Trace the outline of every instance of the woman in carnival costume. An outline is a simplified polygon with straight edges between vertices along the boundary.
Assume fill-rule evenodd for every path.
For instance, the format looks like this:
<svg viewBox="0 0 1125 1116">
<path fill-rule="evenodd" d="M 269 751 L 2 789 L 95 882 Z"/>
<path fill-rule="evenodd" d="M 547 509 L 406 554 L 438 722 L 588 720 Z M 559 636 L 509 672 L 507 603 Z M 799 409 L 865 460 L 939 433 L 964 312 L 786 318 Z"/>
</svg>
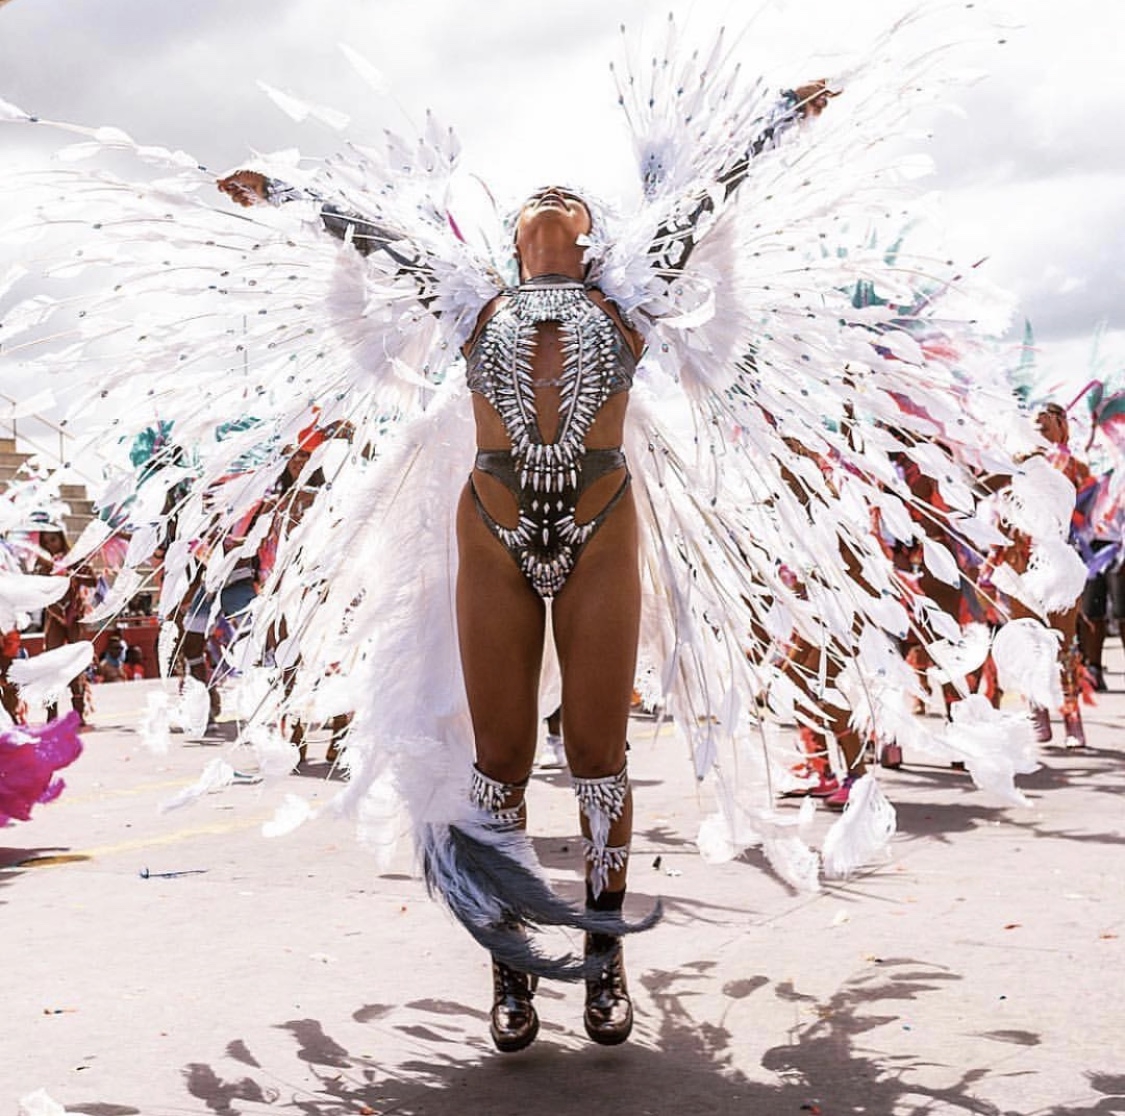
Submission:
<svg viewBox="0 0 1125 1116">
<path fill-rule="evenodd" d="M 31 574 L 41 577 L 56 577 L 65 581 L 66 591 L 43 611 L 44 650 L 49 652 L 83 643 L 86 637 L 81 624 L 90 610 L 91 592 L 96 583 L 96 577 L 85 563 L 71 561 L 71 545 L 62 524 L 47 523 L 35 532 Z M 69 680 L 71 705 L 80 725 L 86 728 L 91 698 L 89 681 L 86 672 L 82 671 Z M 48 720 L 55 720 L 58 715 L 57 702 L 51 702 L 47 710 Z"/>
<path fill-rule="evenodd" d="M 1092 506 L 1097 497 L 1099 483 L 1086 462 L 1070 446 L 1070 424 L 1066 408 L 1055 402 L 1046 402 L 1038 411 L 1036 419 L 1040 432 L 1048 444 L 1047 459 L 1075 488 L 1075 507 L 1069 525 L 1067 540 L 1078 552 L 1088 548 Z M 1065 747 L 1082 749 L 1086 743 L 1081 707 L 1084 672 L 1079 636 L 1082 598 L 1067 608 L 1049 615 L 1048 622 L 1060 635 L 1059 657 L 1061 666 L 1062 714 Z M 1036 738 L 1041 744 L 1052 740 L 1052 733 L 1049 708 L 1034 703 L 1031 712 Z"/>
<path fill-rule="evenodd" d="M 586 246 L 608 230 L 594 228 L 594 208 L 580 194 L 563 186 L 547 186 L 533 194 L 517 212 L 513 237 L 519 282 L 486 303 L 463 347 L 476 429 L 476 463 L 458 501 L 456 610 L 460 657 L 475 741 L 470 800 L 501 829 L 526 827 L 525 795 L 536 751 L 541 669 L 548 610 L 561 673 L 564 738 L 586 851 L 586 986 L 585 1027 L 592 1040 L 609 1046 L 626 1040 L 634 1023 L 619 932 L 631 928 L 617 922 L 624 903 L 633 811 L 626 756 L 628 718 L 633 696 L 641 609 L 637 514 L 623 447 L 627 397 L 646 342 L 591 278 Z M 533 1000 L 537 975 L 509 962 L 511 943 L 493 946 L 494 1001 L 490 1021 L 492 1038 L 500 1050 L 518 1051 L 534 1040 L 539 1024 Z M 416 277 L 423 297 L 435 276 L 397 251 L 398 235 L 327 204 L 322 210 L 326 228 L 365 255 L 383 250 Z M 787 93 L 750 148 L 758 152 L 801 118 L 820 115 L 830 94 L 822 82 Z M 660 230 L 670 245 L 654 241 L 651 264 L 671 284 L 690 259 L 693 232 L 714 201 L 703 195 L 678 231 Z M 241 204 L 300 200 L 294 189 L 250 170 L 222 178 L 218 186 Z M 744 159 L 720 179 L 726 195 L 734 191 L 748 168 Z M 518 926 L 520 911 L 514 911 L 503 938 Z M 495 929 L 478 935 L 492 947 Z M 448 870 L 433 860 L 430 877 Z"/>
<path fill-rule="evenodd" d="M 56 607 L 70 593 L 70 580 L 56 576 L 26 574 L 21 571 L 15 549 L 6 542 L 0 548 L 0 630 L 4 632 L 0 652 L 0 787 L 0 826 L 29 819 L 35 806 L 56 800 L 66 785 L 56 772 L 77 760 L 83 748 L 78 736 L 79 714 L 76 709 L 41 726 L 28 726 L 20 684 L 34 684 L 34 668 L 25 650 L 21 653 L 20 625 L 26 624 L 31 613 Z M 4 508 L 0 506 L 0 522 L 4 521 Z M 11 506 L 10 493 L 3 504 Z"/>
<path fill-rule="evenodd" d="M 85 148 L 125 149 L 166 172 L 147 192 L 104 171 L 66 200 L 67 173 L 48 179 L 50 217 L 71 208 L 123 281 L 113 297 L 92 296 L 76 329 L 84 341 L 108 337 L 118 300 L 185 296 L 194 312 L 130 338 L 128 354 L 99 368 L 103 399 L 125 389 L 175 415 L 178 438 L 209 443 L 218 416 L 253 415 L 243 430 L 210 449 L 207 473 L 227 477 L 236 454 L 288 444 L 313 416 L 350 422 L 363 450 L 332 461 L 322 445 L 304 467 L 329 477 L 296 529 L 279 540 L 276 564 L 250 612 L 249 638 L 265 646 L 281 615 L 301 650 L 293 687 L 267 694 L 247 731 L 267 760 L 280 741 L 254 732 L 323 695 L 338 663 L 357 706 L 345 761 L 351 776 L 338 804 L 358 815 L 365 840 L 387 851 L 405 803 L 426 882 L 493 957 L 492 1038 L 502 1051 L 520 1050 L 536 1037 L 535 984 L 540 976 L 586 981 L 585 1029 L 597 1043 L 621 1043 L 633 1026 L 620 937 L 657 919 L 622 916 L 632 818 L 625 735 L 636 666 L 688 738 L 697 777 L 711 780 L 718 812 L 700 830 L 700 851 L 716 859 L 758 844 L 786 882 L 814 888 L 821 862 L 773 805 L 772 717 L 820 727 L 822 702 L 879 745 L 898 739 L 965 762 L 980 784 L 1016 802 L 1013 775 L 1030 769 L 1025 725 L 967 701 L 957 724 L 928 728 L 910 714 L 915 685 L 895 646 L 917 620 L 899 603 L 893 568 L 869 527 L 873 507 L 890 533 L 916 535 L 892 457 L 905 451 L 943 479 L 951 531 L 979 550 L 993 539 L 961 477 L 966 459 L 1001 474 L 1035 438 L 1002 384 L 965 381 L 952 366 L 927 357 L 896 314 L 941 265 L 868 252 L 868 224 L 903 188 L 881 143 L 902 126 L 916 93 L 933 88 L 938 51 L 904 52 L 896 27 L 839 83 L 846 92 L 827 127 L 811 125 L 830 95 L 824 82 L 777 94 L 744 79 L 726 39 L 692 54 L 672 23 L 654 65 L 622 69 L 618 90 L 635 138 L 642 199 L 631 215 L 614 215 L 587 191 L 548 185 L 521 206 L 513 227 L 518 275 L 505 279 L 500 233 L 464 236 L 450 195 L 460 149 L 432 120 L 417 143 L 390 136 L 384 152 L 358 147 L 310 168 L 286 158 L 223 177 L 220 187 L 241 203 L 268 202 L 245 213 L 215 209 L 207 176 L 189 156 L 138 145 L 121 133 L 78 129 Z M 533 762 L 545 644 L 562 677 L 563 731 L 586 850 L 586 907 L 561 900 L 543 877 L 525 830 L 524 788 Z M 824 870 L 842 875 L 875 853 L 893 831 L 893 812 L 870 775 L 862 777 L 824 847 Z M 279 454 L 206 506 L 193 494 L 179 511 L 182 537 L 230 530 L 277 479 Z M 545 955 L 536 929 L 557 924 L 586 933 L 584 957 Z M 817 649 L 817 676 L 794 685 L 784 651 L 794 637 Z M 972 334 L 967 320 L 929 304 L 921 313 L 928 331 Z M 859 310 L 847 293 L 859 279 L 879 287 L 886 303 Z M 184 555 L 169 547 L 166 585 L 181 583 Z M 835 459 L 848 483 L 828 482 L 812 458 Z M 220 557 L 229 564 L 261 543 L 248 536 Z M 927 559 L 948 573 L 949 555 L 930 545 Z M 308 107 L 278 98 L 297 117 Z"/>
</svg>

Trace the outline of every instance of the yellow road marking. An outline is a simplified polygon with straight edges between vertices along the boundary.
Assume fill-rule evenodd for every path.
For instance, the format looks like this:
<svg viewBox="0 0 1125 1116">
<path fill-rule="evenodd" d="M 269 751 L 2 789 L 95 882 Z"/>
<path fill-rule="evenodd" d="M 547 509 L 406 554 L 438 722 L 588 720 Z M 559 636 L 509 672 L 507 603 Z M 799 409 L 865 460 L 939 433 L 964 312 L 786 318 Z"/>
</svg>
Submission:
<svg viewBox="0 0 1125 1116">
<path fill-rule="evenodd" d="M 108 788 L 79 795 L 67 792 L 59 800 L 59 805 L 66 804 L 79 805 L 111 798 L 133 796 L 153 791 L 180 788 L 194 784 L 198 779 L 198 774 L 196 777 L 142 784 L 134 787 L 120 788 Z"/>
<path fill-rule="evenodd" d="M 86 855 L 78 853 L 37 857 L 15 863 L 10 867 L 28 867 L 51 866 L 84 861 L 90 858 Z"/>
</svg>

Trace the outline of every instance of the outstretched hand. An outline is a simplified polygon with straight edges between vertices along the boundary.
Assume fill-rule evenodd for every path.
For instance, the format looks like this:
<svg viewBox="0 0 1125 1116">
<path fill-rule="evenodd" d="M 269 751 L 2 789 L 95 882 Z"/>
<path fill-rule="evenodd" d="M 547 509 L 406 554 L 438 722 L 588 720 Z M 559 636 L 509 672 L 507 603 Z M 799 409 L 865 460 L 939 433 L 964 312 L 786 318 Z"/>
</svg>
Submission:
<svg viewBox="0 0 1125 1116">
<path fill-rule="evenodd" d="M 265 201 L 267 194 L 267 177 L 259 172 L 248 170 L 239 170 L 217 181 L 217 188 L 238 204 L 247 207 Z"/>
<path fill-rule="evenodd" d="M 797 108 L 801 115 L 806 118 L 819 116 L 827 106 L 830 98 L 838 96 L 841 91 L 829 89 L 826 79 L 818 80 L 798 86 L 793 91 L 797 99 Z"/>
</svg>

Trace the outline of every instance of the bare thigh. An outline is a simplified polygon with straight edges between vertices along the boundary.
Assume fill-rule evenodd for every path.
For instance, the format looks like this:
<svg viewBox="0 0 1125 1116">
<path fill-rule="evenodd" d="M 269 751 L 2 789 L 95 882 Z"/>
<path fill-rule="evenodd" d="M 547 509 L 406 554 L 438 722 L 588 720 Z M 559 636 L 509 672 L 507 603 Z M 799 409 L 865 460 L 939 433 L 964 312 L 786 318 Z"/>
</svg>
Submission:
<svg viewBox="0 0 1125 1116">
<path fill-rule="evenodd" d="M 467 486 L 457 506 L 458 563 L 457 594 L 458 635 L 463 676 L 473 725 L 478 765 L 487 776 L 505 782 L 519 782 L 529 774 L 533 762 L 538 730 L 538 693 L 545 627 L 545 607 L 511 557 L 482 520 Z"/>
<path fill-rule="evenodd" d="M 627 490 L 584 550 L 554 604 L 553 625 L 562 676 L 562 726 L 569 765 L 575 774 L 591 779 L 616 773 L 624 764 L 627 727 L 635 676 L 640 617 L 640 581 L 637 546 L 637 517 L 631 491 Z"/>
</svg>

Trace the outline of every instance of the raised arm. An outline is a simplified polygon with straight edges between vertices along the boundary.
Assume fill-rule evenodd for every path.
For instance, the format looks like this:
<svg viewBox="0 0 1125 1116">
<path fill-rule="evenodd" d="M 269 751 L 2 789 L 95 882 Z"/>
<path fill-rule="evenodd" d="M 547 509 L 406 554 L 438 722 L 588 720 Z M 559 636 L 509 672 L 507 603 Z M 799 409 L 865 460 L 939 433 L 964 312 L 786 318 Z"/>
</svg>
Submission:
<svg viewBox="0 0 1125 1116">
<path fill-rule="evenodd" d="M 743 152 L 718 178 L 724 189 L 723 200 L 728 200 L 747 177 L 752 160 L 764 151 L 778 146 L 785 135 L 802 120 L 818 117 L 838 91 L 830 90 L 825 80 L 818 80 L 782 92 L 775 104 L 760 122 L 758 130 Z M 710 192 L 687 201 L 673 217 L 659 229 L 649 249 L 654 268 L 671 273 L 684 269 L 696 242 L 695 232 L 701 220 L 715 210 L 715 198 Z"/>
<path fill-rule="evenodd" d="M 725 197 L 729 197 L 747 176 L 752 160 L 764 151 L 779 146 L 782 139 L 800 120 L 818 117 L 827 106 L 829 99 L 837 95 L 839 91 L 830 90 L 825 80 L 819 80 L 796 87 L 792 90 L 783 90 L 778 100 L 764 120 L 758 133 L 748 146 L 744 155 L 739 159 L 720 177 L 725 187 Z"/>
<path fill-rule="evenodd" d="M 434 300 L 433 275 L 425 259 L 404 234 L 347 211 L 312 192 L 302 190 L 252 170 L 240 170 L 219 180 L 216 186 L 238 204 L 246 207 L 257 204 L 279 205 L 298 200 L 320 201 L 320 216 L 326 230 L 335 237 L 350 244 L 365 257 L 377 252 L 387 256 L 397 267 L 399 274 L 412 276 L 418 286 L 420 302 L 429 309 Z"/>
</svg>

